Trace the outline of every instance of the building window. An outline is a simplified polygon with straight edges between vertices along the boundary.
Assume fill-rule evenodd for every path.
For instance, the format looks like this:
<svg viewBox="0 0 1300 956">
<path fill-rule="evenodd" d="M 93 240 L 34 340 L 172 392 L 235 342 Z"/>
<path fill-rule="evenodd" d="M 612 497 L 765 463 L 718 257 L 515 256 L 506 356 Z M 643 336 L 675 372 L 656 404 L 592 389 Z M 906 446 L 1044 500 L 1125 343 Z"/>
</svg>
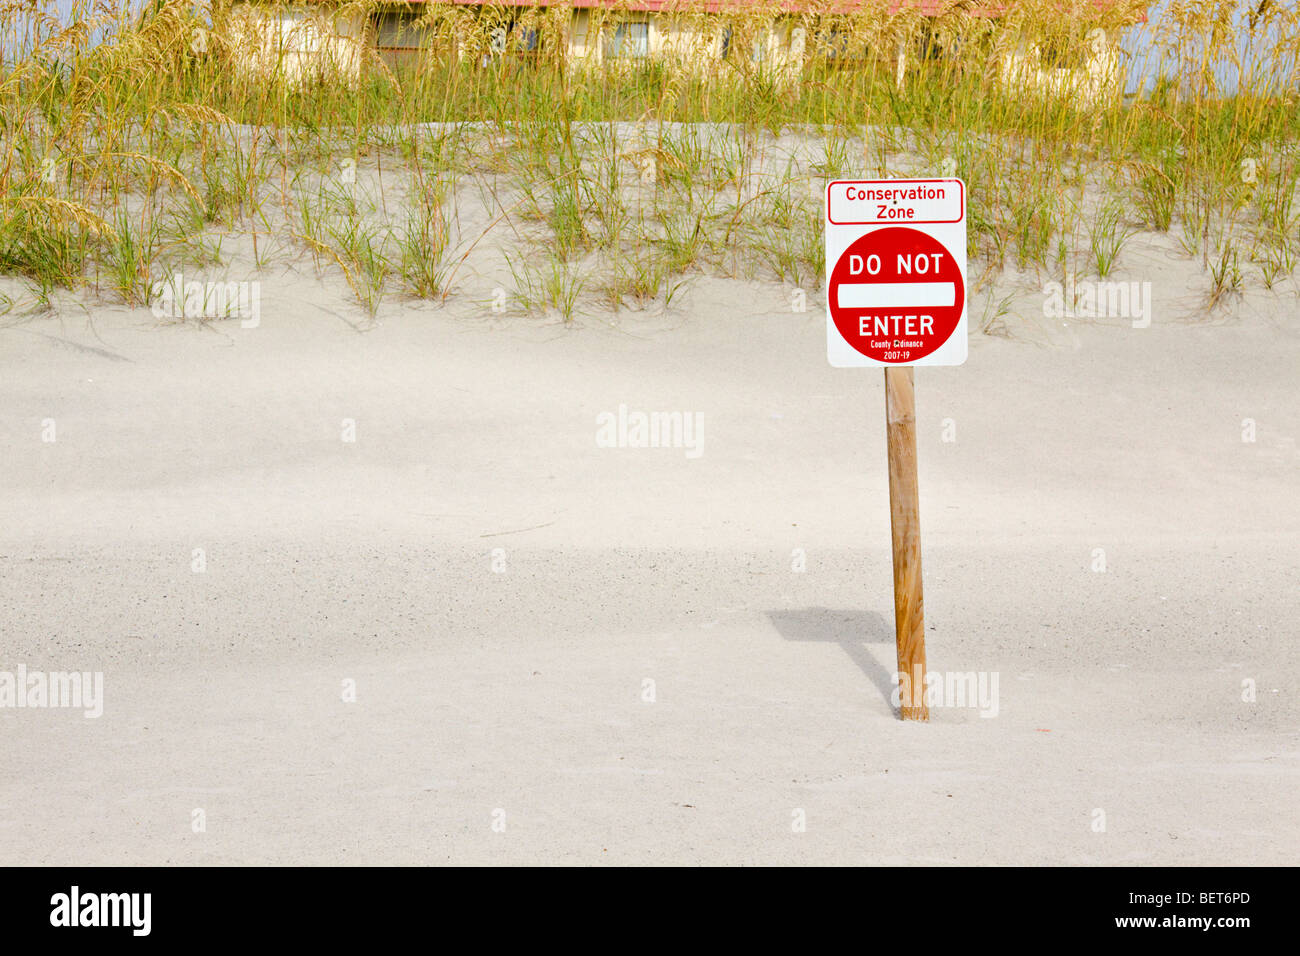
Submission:
<svg viewBox="0 0 1300 956">
<path fill-rule="evenodd" d="M 832 28 L 818 36 L 818 48 L 832 66 L 848 68 L 862 65 L 870 55 L 866 44 L 860 45 L 854 42 L 854 37 L 849 33 Z"/>
<path fill-rule="evenodd" d="M 837 30 L 833 29 L 824 34 L 824 49 L 828 59 L 837 60 L 847 59 L 851 55 L 849 51 L 849 37 Z"/>
<path fill-rule="evenodd" d="M 754 63 L 761 63 L 767 59 L 768 50 L 767 45 L 769 34 L 760 31 L 757 35 L 748 30 L 737 31 L 731 26 L 724 26 L 721 36 L 721 58 L 726 59 L 744 58 L 745 49 L 749 49 L 749 59 Z"/>
<path fill-rule="evenodd" d="M 538 50 L 539 40 L 539 32 L 536 28 L 518 27 L 515 31 L 517 48 L 520 52 L 533 53 Z"/>
<path fill-rule="evenodd" d="M 382 51 L 400 51 L 417 50 L 421 48 L 426 38 L 424 26 L 419 22 L 422 14 L 408 11 L 380 11 L 375 16 L 376 47 Z"/>
<path fill-rule="evenodd" d="M 638 59 L 647 58 L 649 51 L 649 25 L 647 21 L 630 21 L 617 24 L 607 40 L 604 56 L 611 58 L 631 58 Z"/>
<path fill-rule="evenodd" d="M 488 35 L 489 41 L 489 53 L 495 57 L 511 54 L 527 55 L 536 53 L 539 48 L 539 30 L 533 27 L 527 27 L 515 22 L 499 24 L 491 28 Z"/>
</svg>

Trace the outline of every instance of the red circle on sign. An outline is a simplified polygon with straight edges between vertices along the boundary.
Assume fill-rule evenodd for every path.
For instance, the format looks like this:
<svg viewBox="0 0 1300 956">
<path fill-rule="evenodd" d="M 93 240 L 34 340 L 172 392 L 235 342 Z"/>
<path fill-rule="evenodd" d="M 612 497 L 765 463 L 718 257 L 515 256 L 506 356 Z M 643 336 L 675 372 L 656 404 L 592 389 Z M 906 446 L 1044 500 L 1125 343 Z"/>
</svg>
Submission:
<svg viewBox="0 0 1300 956">
<path fill-rule="evenodd" d="M 861 236 L 848 247 L 832 269 L 828 289 L 830 315 L 841 336 L 858 352 L 876 361 L 894 364 L 909 364 L 935 351 L 947 341 L 960 323 L 964 302 L 964 285 L 959 264 L 940 242 L 927 233 L 906 227 L 886 227 Z"/>
</svg>

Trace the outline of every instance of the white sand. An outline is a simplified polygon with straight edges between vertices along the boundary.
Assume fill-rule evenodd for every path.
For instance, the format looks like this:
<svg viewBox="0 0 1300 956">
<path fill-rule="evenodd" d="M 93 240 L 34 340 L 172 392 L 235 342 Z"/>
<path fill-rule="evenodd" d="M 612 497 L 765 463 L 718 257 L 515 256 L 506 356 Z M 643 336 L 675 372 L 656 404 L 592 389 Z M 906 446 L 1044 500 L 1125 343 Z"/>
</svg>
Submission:
<svg viewBox="0 0 1300 956">
<path fill-rule="evenodd" d="M 9 863 L 1294 863 L 1300 843 L 1299 649 L 1300 303 L 1293 291 L 1255 294 L 1208 318 L 1186 285 L 1194 270 L 1159 269 L 1154 324 L 1047 322 L 1033 294 L 1013 303 L 1012 339 L 973 335 L 966 367 L 917 371 L 927 632 L 932 669 L 999 673 L 999 715 L 939 708 L 928 726 L 898 723 L 886 695 L 894 663 L 881 374 L 826 366 L 821 306 L 793 316 L 782 286 L 701 278 L 663 316 L 633 315 L 566 328 L 553 321 L 493 315 L 470 293 L 442 308 L 388 301 L 369 332 L 354 332 L 355 310 L 309 275 L 264 279 L 261 327 L 161 325 L 146 311 L 107 307 L 15 322 L 1 332 L 0 669 L 102 670 L 107 701 L 97 721 L 66 710 L 0 710 L 0 858 Z M 704 452 L 596 448 L 596 415 L 619 408 L 702 413 Z M 192 549 L 206 549 L 207 573 L 191 572 Z M 343 418 L 356 419 L 357 442 L 339 440 Z M 807 572 L 791 572 L 792 550 L 805 549 Z M 57 442 L 40 441 L 45 418 L 57 421 Z M 1257 441 L 1242 442 L 1242 419 L 1256 420 Z M 506 573 L 492 572 L 492 549 L 505 549 Z M 1258 700 L 1242 702 L 1242 680 L 1256 681 Z M 1105 549 L 1106 573 L 1091 571 L 1094 548 Z M 357 702 L 340 700 L 345 679 L 356 680 Z M 942 420 L 953 419 L 957 441 L 941 442 Z M 206 832 L 191 831 L 194 809 L 206 811 Z"/>
</svg>

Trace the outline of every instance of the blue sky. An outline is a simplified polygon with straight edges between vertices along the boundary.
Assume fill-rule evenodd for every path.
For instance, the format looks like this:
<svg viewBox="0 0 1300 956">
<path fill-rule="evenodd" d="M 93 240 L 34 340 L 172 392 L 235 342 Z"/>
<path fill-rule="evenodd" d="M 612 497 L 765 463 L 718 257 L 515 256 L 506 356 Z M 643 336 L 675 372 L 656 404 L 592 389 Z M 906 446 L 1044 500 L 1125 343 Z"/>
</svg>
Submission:
<svg viewBox="0 0 1300 956">
<path fill-rule="evenodd" d="M 1162 22 L 1172 0 L 1158 0 L 1148 10 L 1149 23 L 1129 31 L 1121 40 L 1121 47 L 1130 54 L 1128 89 L 1133 91 L 1150 85 L 1157 76 L 1159 55 L 1155 40 L 1156 27 Z M 1237 44 L 1245 69 L 1251 69 L 1249 56 L 1248 12 L 1251 6 L 1257 7 L 1259 0 L 1252 0 L 1251 5 L 1241 1 L 1236 12 Z M 1276 29 L 1256 40 L 1254 54 L 1257 63 L 1260 57 L 1266 58 L 1280 40 Z M 1237 76 L 1229 67 L 1216 72 L 1222 90 L 1229 93 L 1237 91 Z M 1293 72 L 1290 77 L 1284 72 L 1271 77 L 1278 89 L 1297 80 Z M 1271 0 L 1275 5 L 1285 9 L 1296 10 L 1297 0 Z"/>
</svg>

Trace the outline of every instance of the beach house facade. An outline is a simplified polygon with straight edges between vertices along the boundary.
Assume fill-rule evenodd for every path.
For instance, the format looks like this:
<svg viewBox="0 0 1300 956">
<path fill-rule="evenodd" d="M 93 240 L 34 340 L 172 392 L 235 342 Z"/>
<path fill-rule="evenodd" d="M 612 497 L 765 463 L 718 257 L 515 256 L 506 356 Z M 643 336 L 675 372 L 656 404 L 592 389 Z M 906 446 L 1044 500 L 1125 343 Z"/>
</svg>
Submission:
<svg viewBox="0 0 1300 956">
<path fill-rule="evenodd" d="M 413 0 L 396 3 L 351 3 L 317 0 L 285 6 L 257 0 L 237 0 L 231 12 L 231 30 L 242 68 L 275 75 L 293 83 L 328 77 L 356 79 L 375 60 L 396 71 L 450 55 L 485 67 L 511 59 L 554 59 L 575 70 L 659 61 L 683 70 L 711 71 L 725 64 L 742 72 L 763 71 L 788 79 L 799 77 L 811 61 L 844 67 L 883 62 L 899 84 L 906 82 L 909 67 L 920 59 L 957 54 L 958 46 L 936 39 L 955 18 L 972 18 L 995 30 L 1014 3 L 990 5 L 956 0 L 766 0 L 491 0 Z M 1058 30 L 1060 41 L 1047 44 L 1005 44 L 998 57 L 1001 79 L 1016 90 L 1089 99 L 1113 90 L 1123 79 L 1122 55 L 1116 42 L 1119 31 L 1080 23 L 1077 29 Z M 908 24 L 897 36 L 877 31 L 878 41 L 852 40 L 854 17 L 881 19 L 882 15 Z"/>
<path fill-rule="evenodd" d="M 391 68 L 406 68 L 448 54 L 485 65 L 504 59 L 556 57 L 575 69 L 618 63 L 670 61 L 687 70 L 743 57 L 752 63 L 789 72 L 801 65 L 806 54 L 804 17 L 794 12 L 775 14 L 756 25 L 752 7 L 666 0 L 562 0 L 506 0 L 420 0 L 362 5 L 324 1 L 290 4 L 237 0 L 229 12 L 228 29 L 241 70 L 276 76 L 292 83 L 327 78 L 358 78 L 369 60 L 378 59 Z"/>
</svg>

